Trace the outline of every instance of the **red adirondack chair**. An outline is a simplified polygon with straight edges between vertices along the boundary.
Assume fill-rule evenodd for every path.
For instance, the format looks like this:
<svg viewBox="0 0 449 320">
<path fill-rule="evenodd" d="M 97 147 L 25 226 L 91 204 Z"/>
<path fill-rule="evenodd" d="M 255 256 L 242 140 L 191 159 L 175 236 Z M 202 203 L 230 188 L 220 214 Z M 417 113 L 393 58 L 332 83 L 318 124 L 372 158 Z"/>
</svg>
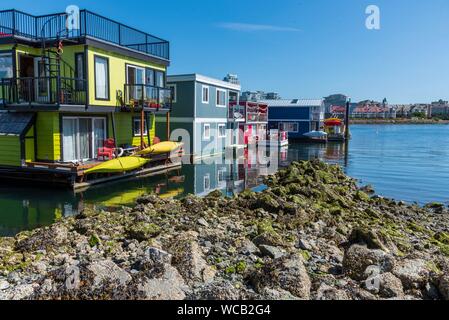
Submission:
<svg viewBox="0 0 449 320">
<path fill-rule="evenodd" d="M 108 160 L 113 159 L 115 154 L 116 149 L 115 140 L 111 138 L 110 139 L 106 139 L 104 142 L 104 146 L 97 149 L 97 158 L 99 161 L 101 157 L 104 160 L 106 160 L 106 156 Z"/>
</svg>

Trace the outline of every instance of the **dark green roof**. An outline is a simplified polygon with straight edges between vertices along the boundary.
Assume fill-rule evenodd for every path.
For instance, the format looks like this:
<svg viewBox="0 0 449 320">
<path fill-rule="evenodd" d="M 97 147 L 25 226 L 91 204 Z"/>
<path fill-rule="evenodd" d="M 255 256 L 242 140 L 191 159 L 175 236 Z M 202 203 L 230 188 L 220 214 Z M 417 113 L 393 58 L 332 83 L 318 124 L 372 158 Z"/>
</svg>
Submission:
<svg viewBox="0 0 449 320">
<path fill-rule="evenodd" d="M 0 135 L 17 135 L 17 136 L 21 135 L 26 128 L 29 127 L 30 123 L 33 119 L 34 115 L 33 113 L 24 113 L 0 112 Z"/>
</svg>

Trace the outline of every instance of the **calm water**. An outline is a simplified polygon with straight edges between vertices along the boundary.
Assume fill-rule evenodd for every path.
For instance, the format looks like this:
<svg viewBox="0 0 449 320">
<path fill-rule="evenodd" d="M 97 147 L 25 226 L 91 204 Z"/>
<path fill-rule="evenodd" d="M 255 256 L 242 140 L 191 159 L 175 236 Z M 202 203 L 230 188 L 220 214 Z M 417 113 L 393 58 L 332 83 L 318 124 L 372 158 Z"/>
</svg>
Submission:
<svg viewBox="0 0 449 320">
<path fill-rule="evenodd" d="M 337 163 L 344 167 L 347 174 L 358 179 L 361 184 L 370 184 L 374 186 L 378 194 L 402 200 L 423 204 L 434 201 L 449 204 L 449 125 L 355 125 L 350 128 L 353 136 L 347 149 L 344 144 L 295 144 L 273 156 L 279 159 L 281 166 L 286 166 L 292 161 L 319 158 L 329 163 Z M 49 224 L 58 218 L 77 214 L 85 206 L 94 204 L 108 208 L 132 204 L 137 197 L 148 192 L 155 192 L 164 197 L 181 197 L 189 193 L 203 195 L 217 189 L 228 195 L 240 192 L 248 188 L 263 190 L 262 180 L 264 176 L 270 174 L 272 170 L 252 164 L 255 160 L 249 159 L 245 163 L 185 165 L 182 169 L 174 171 L 167 175 L 111 184 L 94 188 L 82 193 L 77 193 L 61 190 L 17 187 L 9 185 L 0 185 L 0 235 L 9 236 L 21 231 Z"/>
</svg>

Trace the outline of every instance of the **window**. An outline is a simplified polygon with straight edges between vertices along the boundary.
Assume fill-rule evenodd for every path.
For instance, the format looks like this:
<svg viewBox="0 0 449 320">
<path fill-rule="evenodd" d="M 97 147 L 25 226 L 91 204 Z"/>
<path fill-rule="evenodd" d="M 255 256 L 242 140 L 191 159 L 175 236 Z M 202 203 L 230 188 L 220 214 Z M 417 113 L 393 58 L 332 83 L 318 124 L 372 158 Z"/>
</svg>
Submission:
<svg viewBox="0 0 449 320">
<path fill-rule="evenodd" d="M 98 148 L 103 147 L 106 136 L 106 118 L 71 117 L 63 117 L 62 121 L 63 157 L 63 161 L 68 162 L 84 161 L 97 157 Z"/>
<path fill-rule="evenodd" d="M 299 131 L 298 124 L 299 123 L 291 122 L 281 122 L 283 123 L 279 123 L 279 130 L 282 131 L 297 133 Z"/>
<path fill-rule="evenodd" d="M 5 78 L 12 78 L 13 76 L 13 63 L 12 54 L 8 54 L 10 53 L 6 54 L 0 54 L 0 79 Z"/>
<path fill-rule="evenodd" d="M 147 68 L 146 71 L 146 81 L 145 83 L 151 86 L 153 86 L 155 85 L 154 76 L 154 70 Z"/>
<path fill-rule="evenodd" d="M 203 184 L 205 192 L 206 191 L 210 190 L 210 174 L 206 174 L 204 177 Z"/>
<path fill-rule="evenodd" d="M 85 62 L 84 64 L 85 58 L 84 53 L 76 53 L 75 56 L 75 78 L 80 79 L 85 79 Z M 75 88 L 77 91 L 81 91 L 85 90 L 85 82 L 81 80 L 75 82 Z"/>
<path fill-rule="evenodd" d="M 136 136 L 141 136 L 141 119 L 139 118 L 134 118 L 133 121 L 133 135 Z M 146 119 L 144 119 L 144 130 L 143 135 L 145 136 L 148 134 L 147 129 Z"/>
<path fill-rule="evenodd" d="M 209 87 L 207 86 L 202 86 L 202 103 L 208 104 L 209 102 Z"/>
<path fill-rule="evenodd" d="M 204 140 L 210 140 L 210 124 L 204 124 L 204 128 L 203 137 Z"/>
<path fill-rule="evenodd" d="M 165 76 L 164 72 L 160 71 L 155 71 L 155 78 L 156 86 L 161 88 L 165 87 Z"/>
<path fill-rule="evenodd" d="M 226 169 L 222 169 L 218 170 L 218 182 L 220 183 L 226 181 Z"/>
<path fill-rule="evenodd" d="M 172 103 L 176 103 L 177 97 L 177 86 L 174 84 L 172 84 L 167 86 L 170 90 L 171 88 L 171 97 Z"/>
<path fill-rule="evenodd" d="M 109 100 L 109 61 L 106 57 L 95 56 L 95 92 L 95 96 L 96 100 Z"/>
<path fill-rule="evenodd" d="M 143 94 L 143 89 L 142 85 L 145 84 L 145 69 L 140 67 L 129 65 L 128 64 L 126 68 L 127 72 L 127 79 L 129 99 L 140 100 L 138 101 L 142 100 Z"/>
<path fill-rule="evenodd" d="M 226 128 L 225 124 L 219 124 L 218 127 L 218 137 L 221 138 L 226 137 Z"/>
<path fill-rule="evenodd" d="M 217 89 L 216 102 L 217 107 L 226 107 L 226 91 L 221 89 Z"/>
</svg>

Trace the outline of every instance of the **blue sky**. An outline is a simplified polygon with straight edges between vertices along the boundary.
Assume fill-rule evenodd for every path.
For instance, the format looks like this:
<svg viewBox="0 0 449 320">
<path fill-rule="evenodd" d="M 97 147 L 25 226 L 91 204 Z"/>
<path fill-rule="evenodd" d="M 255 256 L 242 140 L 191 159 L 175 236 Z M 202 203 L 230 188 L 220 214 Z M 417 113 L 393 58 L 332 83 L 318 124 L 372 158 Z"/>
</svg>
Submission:
<svg viewBox="0 0 449 320">
<path fill-rule="evenodd" d="M 387 98 L 391 103 L 426 102 L 442 98 L 449 99 L 449 1 L 445 0 L 284 0 L 170 0 L 125 1 L 99 0 L 94 1 L 2 0 L 2 9 L 15 8 L 36 14 L 42 14 L 64 10 L 67 5 L 74 4 L 120 21 L 171 41 L 172 64 L 169 70 L 171 74 L 196 72 L 220 78 L 229 72 L 238 74 L 242 82 L 243 89 L 276 91 L 286 98 L 314 98 L 340 92 L 350 95 L 354 100 Z M 381 30 L 374 31 L 365 28 L 365 8 L 372 3 L 381 9 Z"/>
</svg>

